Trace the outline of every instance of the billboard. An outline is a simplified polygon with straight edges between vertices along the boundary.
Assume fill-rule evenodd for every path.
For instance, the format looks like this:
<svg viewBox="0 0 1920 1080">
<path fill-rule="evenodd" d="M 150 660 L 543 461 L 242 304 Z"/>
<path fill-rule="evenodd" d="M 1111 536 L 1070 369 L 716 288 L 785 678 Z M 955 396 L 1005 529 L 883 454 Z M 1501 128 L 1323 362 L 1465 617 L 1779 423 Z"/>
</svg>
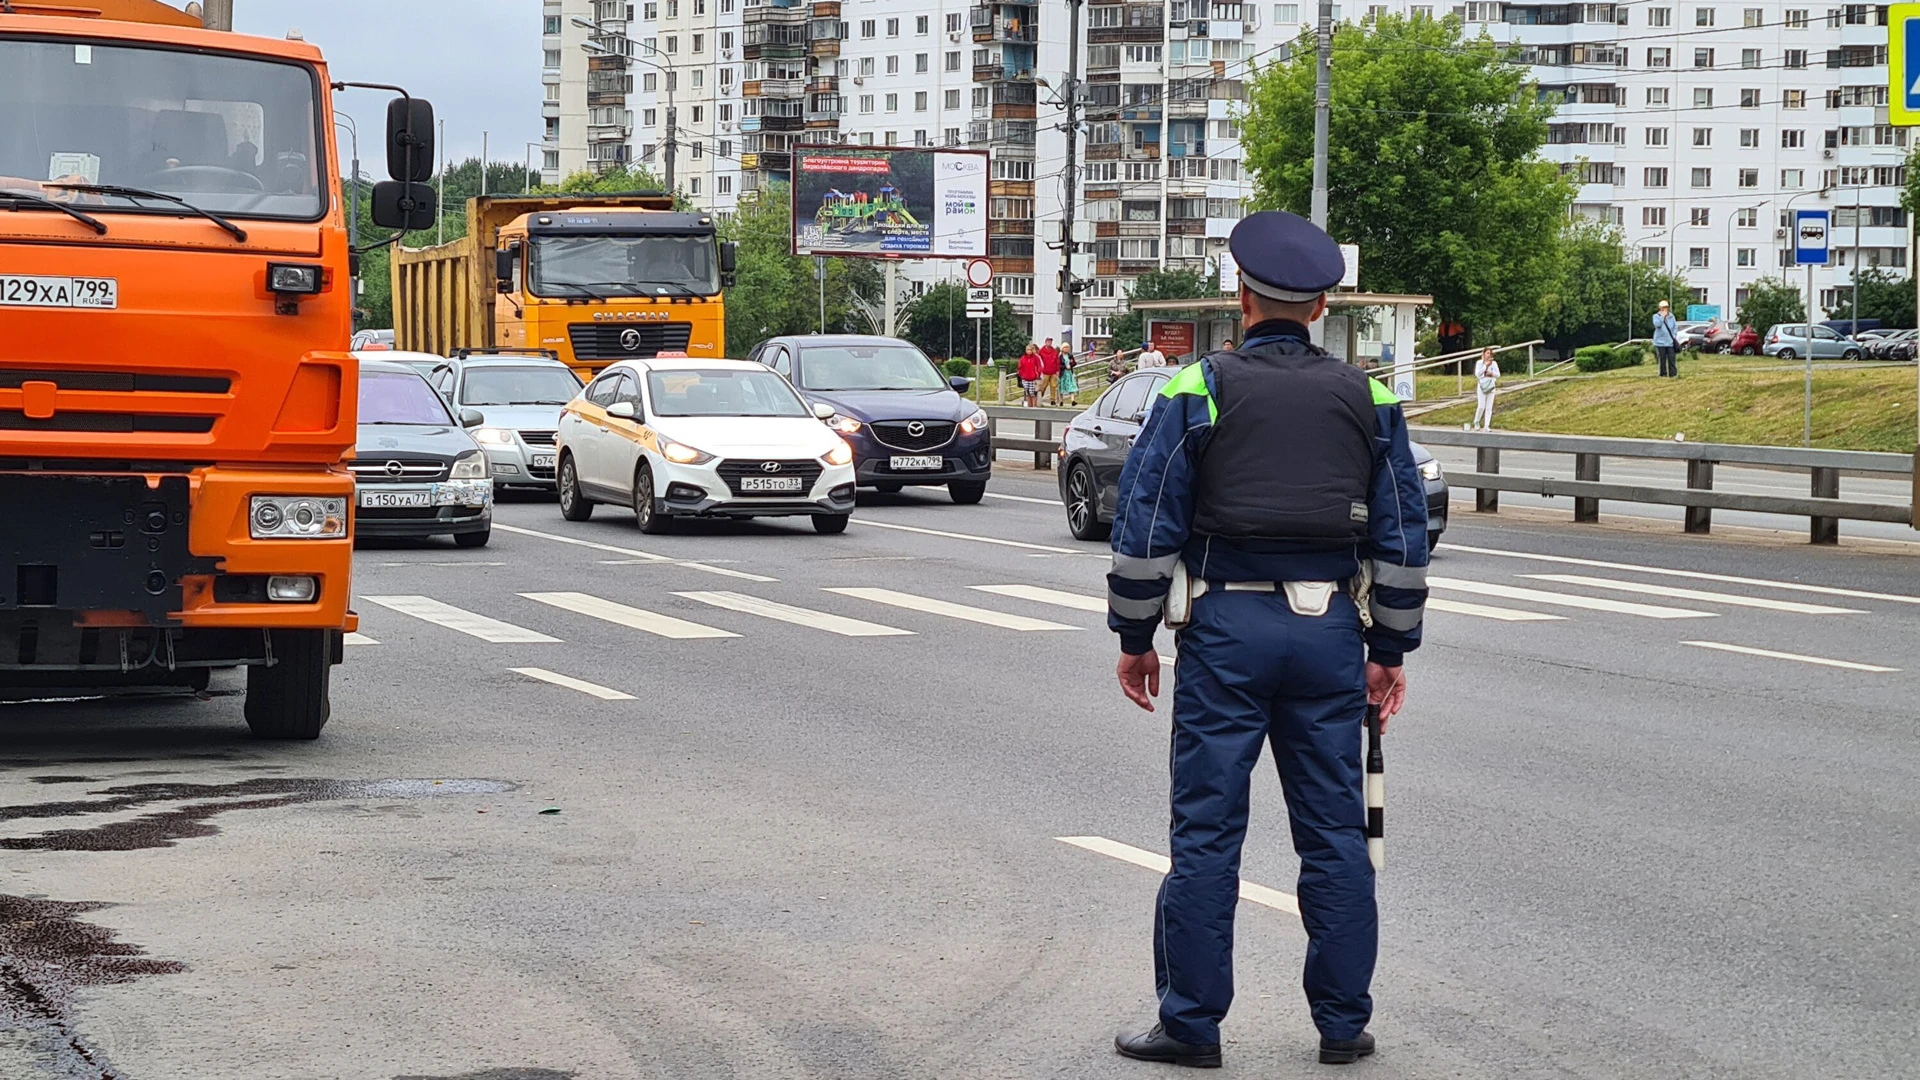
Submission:
<svg viewBox="0 0 1920 1080">
<path fill-rule="evenodd" d="M 1148 324 L 1148 339 L 1151 345 L 1170 358 L 1181 358 L 1196 354 L 1197 322 L 1179 320 L 1149 319 Z"/>
<path fill-rule="evenodd" d="M 805 145 L 795 148 L 792 185 L 793 254 L 818 255 L 929 258 L 984 257 L 987 253 L 987 197 L 988 157 L 984 151 L 918 148 Z"/>
</svg>

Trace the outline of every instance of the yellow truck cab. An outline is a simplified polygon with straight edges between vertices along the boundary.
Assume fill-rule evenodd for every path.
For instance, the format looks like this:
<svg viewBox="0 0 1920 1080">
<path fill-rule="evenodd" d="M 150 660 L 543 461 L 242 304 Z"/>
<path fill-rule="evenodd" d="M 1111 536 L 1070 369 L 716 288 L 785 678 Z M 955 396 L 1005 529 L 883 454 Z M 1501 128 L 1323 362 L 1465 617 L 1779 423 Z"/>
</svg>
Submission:
<svg viewBox="0 0 1920 1080">
<path fill-rule="evenodd" d="M 433 248 L 397 252 L 392 263 L 396 347 L 448 355 L 461 348 L 552 349 L 586 381 L 614 361 L 675 353 L 707 359 L 725 356 L 723 288 L 733 281 L 734 245 L 717 241 L 716 223 L 710 214 L 674 211 L 670 196 L 653 193 L 482 198 L 468 202 L 469 236 Z"/>
</svg>

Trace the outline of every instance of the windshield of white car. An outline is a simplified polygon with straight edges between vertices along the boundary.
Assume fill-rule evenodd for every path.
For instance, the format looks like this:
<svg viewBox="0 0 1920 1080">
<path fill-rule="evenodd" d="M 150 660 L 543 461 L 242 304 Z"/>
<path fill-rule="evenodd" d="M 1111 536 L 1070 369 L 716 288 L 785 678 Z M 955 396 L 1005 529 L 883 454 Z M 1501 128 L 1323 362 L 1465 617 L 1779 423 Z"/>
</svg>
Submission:
<svg viewBox="0 0 1920 1080">
<path fill-rule="evenodd" d="M 804 417 L 812 414 L 784 379 L 770 371 L 703 369 L 654 370 L 648 374 L 649 391 L 653 414 L 664 417 Z"/>
<path fill-rule="evenodd" d="M 539 296 L 710 296 L 720 292 L 713 235 L 683 236 L 548 236 L 533 241 L 531 291 Z"/>
<path fill-rule="evenodd" d="M 8 117 L 0 141 L 0 187 L 40 193 L 85 212 L 175 215 L 191 212 L 169 199 L 183 200 L 198 210 L 231 217 L 319 218 L 326 204 L 319 170 L 317 73 L 306 65 L 175 48 L 14 38 L 0 41 L 0 114 Z M 51 185 L 111 185 L 159 194 L 138 195 L 116 190 L 89 191 Z"/>
<path fill-rule="evenodd" d="M 469 368 L 464 379 L 461 404 L 470 406 L 565 405 L 578 393 L 581 385 L 571 370 L 561 366 L 488 367 Z"/>
<path fill-rule="evenodd" d="M 902 345 L 876 345 L 872 346 L 814 346 L 802 350 L 801 379 L 804 388 L 817 391 L 906 390 L 936 390 L 948 388 L 946 381 L 918 349 Z"/>
<path fill-rule="evenodd" d="M 449 425 L 452 419 L 442 399 L 420 375 L 391 372 L 361 371 L 359 382 L 359 423 L 379 425 Z"/>
</svg>

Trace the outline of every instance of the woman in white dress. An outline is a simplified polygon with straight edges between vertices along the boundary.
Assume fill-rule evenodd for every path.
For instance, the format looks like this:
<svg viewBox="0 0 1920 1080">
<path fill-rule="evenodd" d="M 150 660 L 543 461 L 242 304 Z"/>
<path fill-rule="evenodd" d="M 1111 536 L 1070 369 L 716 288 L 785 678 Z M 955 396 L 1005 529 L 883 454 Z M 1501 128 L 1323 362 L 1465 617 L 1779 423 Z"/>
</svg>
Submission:
<svg viewBox="0 0 1920 1080">
<path fill-rule="evenodd" d="M 1472 427 L 1490 431 L 1496 389 L 1500 375 L 1500 369 L 1494 358 L 1494 350 L 1490 347 L 1484 349 L 1476 366 L 1476 410 Z"/>
</svg>

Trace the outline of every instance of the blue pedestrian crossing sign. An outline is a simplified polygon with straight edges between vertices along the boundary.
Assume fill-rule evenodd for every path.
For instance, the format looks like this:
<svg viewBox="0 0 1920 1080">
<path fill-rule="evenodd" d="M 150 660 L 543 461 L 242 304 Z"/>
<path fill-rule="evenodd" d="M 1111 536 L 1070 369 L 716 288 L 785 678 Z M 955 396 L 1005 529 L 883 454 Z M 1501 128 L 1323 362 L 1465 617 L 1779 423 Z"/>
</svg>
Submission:
<svg viewBox="0 0 1920 1080">
<path fill-rule="evenodd" d="M 1794 260 L 1796 265 L 1827 265 L 1829 257 L 1830 212 L 1825 210 L 1799 210 L 1795 212 Z"/>
<path fill-rule="evenodd" d="M 1920 3 L 1891 4 L 1888 9 L 1889 51 L 1889 122 L 1894 125 L 1911 126 L 1920 124 Z"/>
</svg>

